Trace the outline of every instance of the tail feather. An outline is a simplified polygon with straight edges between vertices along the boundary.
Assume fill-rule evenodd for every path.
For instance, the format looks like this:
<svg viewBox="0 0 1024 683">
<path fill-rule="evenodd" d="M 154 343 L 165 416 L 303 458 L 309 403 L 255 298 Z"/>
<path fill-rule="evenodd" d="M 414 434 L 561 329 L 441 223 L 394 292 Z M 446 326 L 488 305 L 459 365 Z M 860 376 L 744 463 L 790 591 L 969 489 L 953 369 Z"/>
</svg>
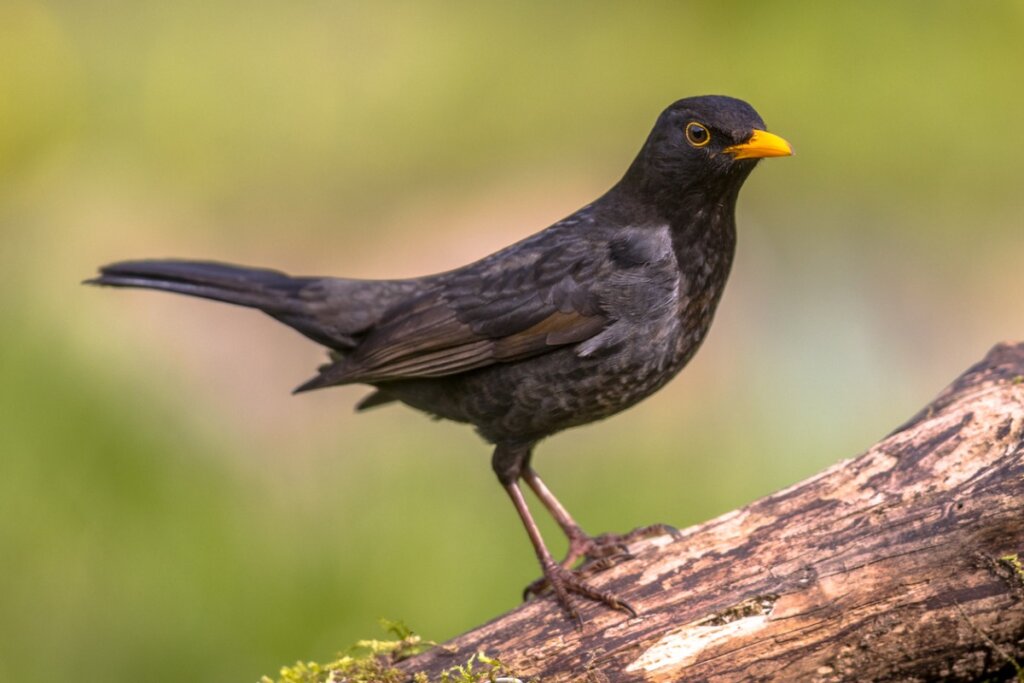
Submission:
<svg viewBox="0 0 1024 683">
<path fill-rule="evenodd" d="M 242 267 L 213 262 L 166 260 L 141 260 L 121 262 L 102 267 L 99 276 L 85 281 L 86 284 L 119 287 L 144 288 L 190 295 L 260 309 L 272 315 L 285 315 L 298 313 L 302 303 L 294 295 L 309 282 L 309 278 L 293 278 L 278 271 Z"/>
<path fill-rule="evenodd" d="M 275 270 L 244 267 L 214 262 L 174 260 L 139 260 L 119 262 L 100 268 L 100 276 L 83 281 L 92 285 L 150 289 L 194 296 L 258 309 L 323 345 L 341 351 L 348 351 L 356 344 L 356 337 L 372 323 L 374 313 L 358 300 L 354 300 L 350 290 L 359 282 L 334 278 L 292 277 Z M 363 281 L 362 286 L 369 286 L 373 281 Z"/>
<path fill-rule="evenodd" d="M 176 260 L 136 260 L 119 262 L 102 267 L 98 276 L 84 282 L 93 285 L 151 289 L 199 297 L 258 309 L 315 341 L 343 355 L 351 351 L 389 308 L 417 291 L 421 280 L 367 280 L 315 277 L 293 277 L 279 271 L 238 266 L 215 262 Z"/>
</svg>

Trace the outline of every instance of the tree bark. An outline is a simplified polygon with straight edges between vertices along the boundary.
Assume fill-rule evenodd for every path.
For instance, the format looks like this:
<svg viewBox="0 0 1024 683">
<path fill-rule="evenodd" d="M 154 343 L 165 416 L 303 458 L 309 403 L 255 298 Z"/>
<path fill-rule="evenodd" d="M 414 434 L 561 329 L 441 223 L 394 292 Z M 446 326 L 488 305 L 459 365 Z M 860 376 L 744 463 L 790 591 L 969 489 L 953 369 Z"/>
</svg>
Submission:
<svg viewBox="0 0 1024 683">
<path fill-rule="evenodd" d="M 1024 681 L 1024 414 L 1024 344 L 1001 344 L 944 390 L 930 405 L 864 454 L 842 462 L 809 479 L 715 519 L 682 531 L 682 538 L 659 537 L 631 545 L 635 558 L 593 576 L 594 583 L 627 599 L 640 613 L 636 619 L 594 604 L 580 606 L 585 625 L 578 631 L 551 599 L 534 600 L 446 644 L 399 664 L 402 671 L 436 674 L 480 651 L 499 659 L 513 676 L 525 682 L 716 681 Z"/>
</svg>

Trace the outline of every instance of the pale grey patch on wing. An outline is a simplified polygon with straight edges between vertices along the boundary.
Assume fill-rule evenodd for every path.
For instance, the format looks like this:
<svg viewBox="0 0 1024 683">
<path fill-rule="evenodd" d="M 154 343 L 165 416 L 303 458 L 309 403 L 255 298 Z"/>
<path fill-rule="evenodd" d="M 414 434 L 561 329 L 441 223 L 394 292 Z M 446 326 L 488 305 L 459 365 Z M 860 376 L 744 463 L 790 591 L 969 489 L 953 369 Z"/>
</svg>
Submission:
<svg viewBox="0 0 1024 683">
<path fill-rule="evenodd" d="M 679 275 L 668 226 L 627 228 L 609 246 L 612 261 L 618 265 L 599 289 L 602 309 L 612 322 L 605 330 L 580 344 L 576 350 L 579 357 L 587 357 L 603 349 L 609 349 L 647 332 L 658 337 L 646 340 L 657 345 L 662 341 L 661 337 L 675 328 L 675 313 L 678 309 Z"/>
</svg>

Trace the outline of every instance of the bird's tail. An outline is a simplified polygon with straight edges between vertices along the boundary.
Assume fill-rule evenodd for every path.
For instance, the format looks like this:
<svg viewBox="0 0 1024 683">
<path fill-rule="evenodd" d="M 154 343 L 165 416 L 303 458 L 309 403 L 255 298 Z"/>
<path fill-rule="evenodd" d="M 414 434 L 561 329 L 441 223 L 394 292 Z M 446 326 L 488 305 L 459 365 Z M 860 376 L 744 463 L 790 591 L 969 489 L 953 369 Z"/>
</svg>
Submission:
<svg viewBox="0 0 1024 683">
<path fill-rule="evenodd" d="M 353 345 L 352 331 L 341 329 L 337 319 L 330 321 L 322 320 L 314 309 L 319 304 L 321 308 L 327 295 L 321 278 L 306 278 L 292 277 L 278 271 L 237 266 L 213 262 L 174 260 L 139 260 L 121 262 L 102 267 L 99 276 L 84 282 L 93 285 L 154 289 L 210 299 L 258 309 L 289 325 L 318 342 L 337 349 L 348 349 Z"/>
<path fill-rule="evenodd" d="M 212 262 L 173 260 L 140 260 L 121 262 L 102 267 L 99 276 L 84 282 L 88 284 L 121 287 L 146 288 L 185 294 L 259 309 L 271 314 L 292 312 L 296 305 L 294 295 L 304 284 L 301 280 L 273 270 L 242 267 Z"/>
</svg>

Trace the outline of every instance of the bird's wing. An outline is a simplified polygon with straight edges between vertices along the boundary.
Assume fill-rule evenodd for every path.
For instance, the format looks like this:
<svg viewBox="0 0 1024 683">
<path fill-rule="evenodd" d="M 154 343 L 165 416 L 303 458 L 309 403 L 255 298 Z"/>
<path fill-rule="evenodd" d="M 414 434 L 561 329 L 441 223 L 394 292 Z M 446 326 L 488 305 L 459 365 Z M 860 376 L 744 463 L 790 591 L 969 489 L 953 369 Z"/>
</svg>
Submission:
<svg viewBox="0 0 1024 683">
<path fill-rule="evenodd" d="M 607 265 L 607 250 L 595 249 L 590 242 L 555 232 L 538 235 L 466 267 L 437 277 L 420 292 L 390 309 L 360 341 L 354 352 L 321 369 L 321 374 L 303 386 L 299 390 L 353 382 L 382 382 L 392 380 L 446 376 L 501 362 L 512 361 L 535 355 L 559 346 L 581 342 L 599 333 L 610 322 L 592 285 Z"/>
</svg>

